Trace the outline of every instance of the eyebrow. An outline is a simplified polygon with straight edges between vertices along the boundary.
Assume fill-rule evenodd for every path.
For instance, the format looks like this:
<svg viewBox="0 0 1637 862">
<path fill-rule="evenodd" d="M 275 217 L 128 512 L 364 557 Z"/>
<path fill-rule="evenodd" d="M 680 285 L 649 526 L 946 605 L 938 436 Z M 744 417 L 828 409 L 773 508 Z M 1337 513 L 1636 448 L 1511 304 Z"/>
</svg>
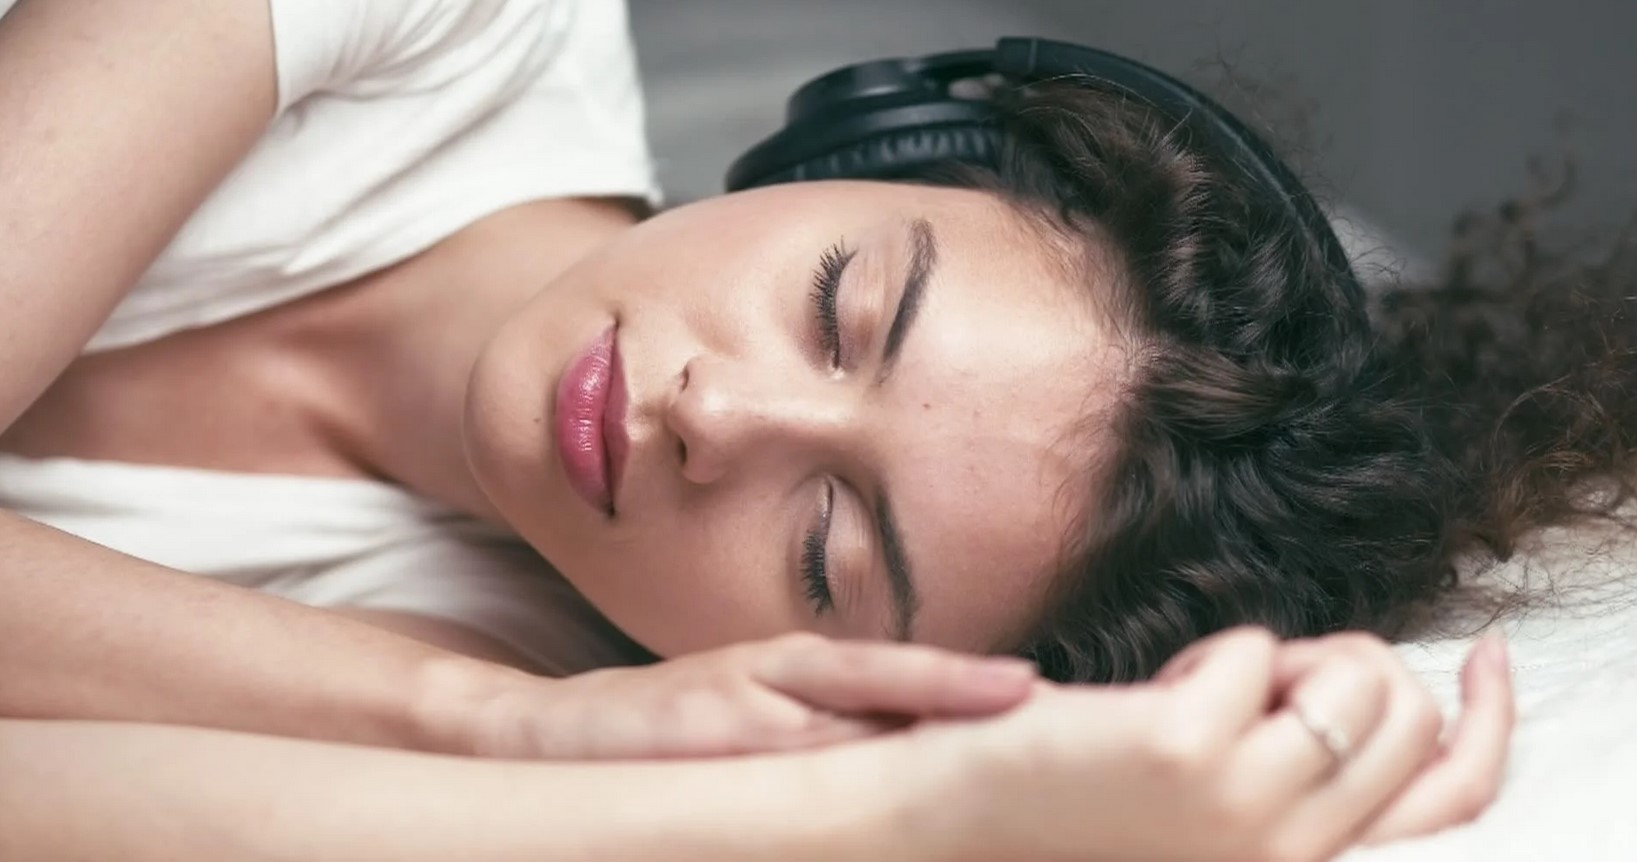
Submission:
<svg viewBox="0 0 1637 862">
<path fill-rule="evenodd" d="M 911 245 L 911 257 L 897 308 L 885 339 L 878 373 L 877 386 L 889 377 L 901 351 L 902 345 L 922 306 L 927 286 L 938 261 L 938 244 L 931 224 L 925 218 L 918 218 L 910 223 Z"/>
<path fill-rule="evenodd" d="M 894 611 L 892 635 L 897 641 L 908 641 L 912 639 L 914 621 L 919 608 L 919 597 L 888 495 L 884 487 L 877 496 L 873 513 L 875 526 L 885 562 Z"/>
<path fill-rule="evenodd" d="M 907 335 L 921 308 L 928 284 L 938 261 L 938 246 L 932 226 L 925 218 L 917 218 L 910 223 L 911 255 L 898 305 L 884 342 L 875 385 L 880 386 L 890 377 Z M 873 518 L 884 560 L 894 611 L 893 635 L 896 640 L 907 641 L 911 639 L 920 601 L 912 572 L 886 487 L 882 484 L 876 496 Z"/>
</svg>

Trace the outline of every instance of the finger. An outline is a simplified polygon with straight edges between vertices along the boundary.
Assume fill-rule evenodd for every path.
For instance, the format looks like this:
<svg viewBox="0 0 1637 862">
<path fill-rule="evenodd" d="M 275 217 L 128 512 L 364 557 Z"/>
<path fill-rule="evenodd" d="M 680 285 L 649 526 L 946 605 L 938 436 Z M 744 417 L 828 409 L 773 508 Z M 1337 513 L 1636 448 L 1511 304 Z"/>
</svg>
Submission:
<svg viewBox="0 0 1637 862">
<path fill-rule="evenodd" d="M 1462 671 L 1462 714 L 1443 752 L 1433 758 L 1369 828 L 1363 839 L 1365 843 L 1380 843 L 1428 834 L 1475 819 L 1495 797 L 1502 783 L 1515 719 L 1515 700 L 1504 640 L 1492 634 L 1481 641 L 1472 651 Z"/>
<path fill-rule="evenodd" d="M 1347 756 L 1367 743 L 1385 716 L 1389 688 L 1380 672 L 1348 651 L 1337 650 L 1310 662 L 1306 674 L 1294 680 L 1282 698 L 1282 705 L 1247 732 L 1235 755 L 1235 768 L 1229 773 L 1248 784 L 1238 791 L 1265 801 L 1280 810 L 1338 772 Z M 1331 750 L 1330 744 L 1338 745 L 1340 753 Z"/>
<path fill-rule="evenodd" d="M 1185 677 L 1196 667 L 1203 656 L 1226 634 L 1235 630 L 1230 629 L 1196 641 L 1171 657 L 1150 680 L 1153 684 L 1170 685 Z"/>
<path fill-rule="evenodd" d="M 800 750 L 823 747 L 867 739 L 903 730 L 908 724 L 905 719 L 818 713 L 809 715 L 804 725 L 796 729 L 783 729 L 761 733 L 755 732 L 741 733 L 729 741 L 721 753 L 727 755 L 757 754 Z"/>
<path fill-rule="evenodd" d="M 1174 683 L 1190 674 L 1198 665 L 1205 655 L 1218 648 L 1225 642 L 1245 635 L 1251 632 L 1266 632 L 1266 630 L 1255 626 L 1239 626 L 1221 630 L 1193 642 L 1172 656 L 1149 681 L 1156 684 L 1166 685 Z"/>
<path fill-rule="evenodd" d="M 716 757 L 792 751 L 861 740 L 904 729 L 909 721 L 898 717 L 851 716 L 826 711 L 764 687 L 744 695 L 737 709 L 724 714 L 721 703 L 710 699 L 695 702 L 696 711 L 681 710 L 672 716 L 671 729 L 687 744 L 668 750 L 643 752 L 646 757 Z"/>
<path fill-rule="evenodd" d="M 1356 839 L 1363 829 L 1410 780 L 1437 749 L 1443 719 L 1429 692 L 1388 647 L 1378 644 L 1369 652 L 1357 652 L 1357 657 L 1368 660 L 1386 686 L 1385 713 L 1375 730 L 1328 780 L 1322 781 L 1310 794 L 1295 803 L 1285 821 L 1282 841 L 1299 846 L 1283 848 L 1304 858 L 1328 858 Z"/>
<path fill-rule="evenodd" d="M 1372 663 L 1379 660 L 1383 642 L 1374 636 L 1359 632 L 1349 631 L 1316 638 L 1296 639 L 1282 643 L 1274 660 L 1274 686 L 1283 694 L 1304 677 L 1321 665 L 1343 655 L 1353 656 L 1362 662 Z"/>
<path fill-rule="evenodd" d="M 1168 683 L 1174 690 L 1184 713 L 1191 715 L 1193 724 L 1210 728 L 1214 741 L 1237 738 L 1263 716 L 1267 705 L 1272 677 L 1272 665 L 1277 639 L 1265 629 L 1241 627 L 1213 635 Z M 1213 716 L 1211 722 L 1198 722 L 1199 715 Z"/>
<path fill-rule="evenodd" d="M 1025 701 L 1037 676 L 1033 665 L 1018 659 L 962 655 L 929 647 L 889 643 L 818 641 L 775 655 L 761 665 L 756 679 L 769 688 L 822 710 L 847 714 L 890 714 L 919 717 L 975 717 L 1003 712 Z"/>
</svg>

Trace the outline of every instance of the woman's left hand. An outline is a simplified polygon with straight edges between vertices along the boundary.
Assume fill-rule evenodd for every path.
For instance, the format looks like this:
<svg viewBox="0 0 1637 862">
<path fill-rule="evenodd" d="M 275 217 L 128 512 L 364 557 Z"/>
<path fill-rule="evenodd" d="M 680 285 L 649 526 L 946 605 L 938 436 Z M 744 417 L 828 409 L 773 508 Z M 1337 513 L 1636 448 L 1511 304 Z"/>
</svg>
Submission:
<svg viewBox="0 0 1637 862">
<path fill-rule="evenodd" d="M 492 756 L 575 759 L 646 759 L 735 755 L 809 748 L 880 735 L 928 718 L 976 718 L 1002 713 L 1025 701 L 1036 678 L 1033 666 L 1018 660 L 963 655 L 930 647 L 883 642 L 837 641 L 810 634 L 794 634 L 763 641 L 735 645 L 642 667 L 612 668 L 501 692 L 483 708 L 476 753 Z"/>
<path fill-rule="evenodd" d="M 918 840 L 939 840 L 939 858 L 961 862 L 1006 858 L 1045 860 L 1271 860 L 1309 862 L 1330 858 L 1356 842 L 1377 843 L 1426 834 L 1474 819 L 1495 795 L 1502 779 L 1513 719 L 1512 694 L 1503 647 L 1488 640 L 1470 656 L 1464 675 L 1462 717 L 1442 741 L 1443 721 L 1431 694 L 1379 638 L 1352 633 L 1283 644 L 1262 630 L 1235 630 L 1207 638 L 1177 657 L 1152 683 L 1117 687 L 1039 685 L 1029 704 L 983 722 L 927 723 L 909 735 L 912 762 L 896 771 L 922 786 L 927 799 L 907 821 L 922 824 Z"/>
</svg>

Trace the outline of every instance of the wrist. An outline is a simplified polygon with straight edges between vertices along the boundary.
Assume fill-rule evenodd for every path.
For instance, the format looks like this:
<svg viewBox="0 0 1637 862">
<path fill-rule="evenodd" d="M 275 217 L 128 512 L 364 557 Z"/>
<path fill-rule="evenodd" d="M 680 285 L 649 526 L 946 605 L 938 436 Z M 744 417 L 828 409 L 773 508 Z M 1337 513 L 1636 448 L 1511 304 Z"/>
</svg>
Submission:
<svg viewBox="0 0 1637 862">
<path fill-rule="evenodd" d="M 929 830 L 938 822 L 937 809 L 922 777 L 913 772 L 900 739 L 890 738 L 784 755 L 695 762 L 709 775 L 709 786 L 698 789 L 700 798 L 732 786 L 734 835 L 732 848 L 717 847 L 712 859 L 780 859 L 789 862 L 834 862 L 838 860 L 893 860 L 897 862 L 947 862 L 943 840 Z M 721 828 L 709 826 L 710 818 L 689 816 L 679 844 L 710 844 L 709 835 L 686 835 L 691 830 L 721 834 Z"/>
<path fill-rule="evenodd" d="M 959 814 L 965 759 L 947 746 L 926 746 L 919 732 L 914 731 L 815 752 L 812 785 L 816 806 L 829 812 L 830 821 L 826 824 L 832 836 L 842 842 L 832 858 L 889 859 L 911 862 L 957 862 L 964 859 Z"/>
<path fill-rule="evenodd" d="M 556 683 L 553 679 L 533 676 L 513 668 L 456 655 L 434 655 L 423 660 L 416 670 L 411 699 L 407 747 L 424 751 L 465 756 L 502 756 L 513 753 L 512 737 L 518 732 L 517 722 L 510 719 L 512 694 L 524 687 L 536 691 Z"/>
</svg>

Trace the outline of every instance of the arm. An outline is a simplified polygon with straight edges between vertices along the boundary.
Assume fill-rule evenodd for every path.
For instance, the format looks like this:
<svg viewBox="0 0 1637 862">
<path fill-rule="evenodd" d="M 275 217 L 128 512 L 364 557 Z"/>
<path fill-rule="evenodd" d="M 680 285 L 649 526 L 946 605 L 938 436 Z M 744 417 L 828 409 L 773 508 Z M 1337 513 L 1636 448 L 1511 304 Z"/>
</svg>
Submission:
<svg viewBox="0 0 1637 862">
<path fill-rule="evenodd" d="M 0 430 L 9 426 L 66 367 L 119 300 L 215 186 L 249 150 L 270 120 L 276 99 L 271 25 L 266 0 L 23 0 L 0 21 L 0 187 L 0 232 L 6 248 L 0 259 Z"/>
<path fill-rule="evenodd" d="M 1423 834 L 1471 819 L 1500 785 L 1511 723 L 1511 694 L 1501 650 L 1478 650 L 1467 671 L 1464 715 L 1439 754 L 1437 709 L 1385 647 L 1349 636 L 1278 649 L 1266 634 L 1229 633 L 1205 643 L 1153 685 L 1070 689 L 1044 685 L 1030 704 L 1000 717 L 929 725 L 893 736 L 806 753 L 710 760 L 550 764 L 469 760 L 179 728 L 0 721 L 0 858 L 241 859 L 280 858 L 417 859 L 887 859 L 935 862 L 1006 859 L 1326 859 L 1362 836 L 1377 841 Z M 1352 755 L 1336 755 L 1293 717 L 1292 704 L 1303 704 L 1351 731 Z"/>
<path fill-rule="evenodd" d="M 1007 661 L 996 677 L 988 660 L 893 643 L 830 642 L 812 635 L 741 645 L 647 668 L 609 670 L 565 680 L 544 679 L 479 658 L 506 660 L 509 650 L 457 626 L 407 615 L 352 611 L 354 619 L 127 558 L 37 524 L 0 513 L 31 540 L 32 555 L 15 555 L 0 577 L 8 586 L 0 621 L 17 620 L 0 631 L 0 717 L 98 720 L 177 724 L 450 753 L 529 758 L 681 756 L 813 746 L 880 733 L 895 726 L 879 716 L 987 715 L 1013 707 L 1028 693 L 1029 676 Z"/>
<path fill-rule="evenodd" d="M 8 427 L 71 361 L 98 325 L 216 184 L 250 150 L 272 115 L 276 97 L 271 21 L 266 0 L 24 0 L 0 20 L 0 279 L 0 428 Z M 454 744 L 424 708 L 464 674 L 500 672 L 330 615 L 166 571 L 0 511 L 0 716 L 107 717 L 185 722 L 441 749 Z"/>
<path fill-rule="evenodd" d="M 872 743 L 804 755 L 663 763 L 549 764 L 469 760 L 188 729 L 130 725 L 0 721 L 0 858 L 166 860 L 352 859 L 356 861 L 598 859 L 730 862 L 742 859 L 818 860 L 911 859 L 910 788 L 928 784 L 892 771 L 894 744 Z"/>
<path fill-rule="evenodd" d="M 551 676 L 556 676 L 498 638 L 492 637 L 472 627 L 420 614 L 364 608 L 342 607 L 329 610 L 342 617 L 362 622 L 450 652 L 533 673 Z"/>
<path fill-rule="evenodd" d="M 335 614 L 139 561 L 0 511 L 0 716 L 19 718 L 75 718 L 186 724 L 282 735 L 459 753 L 470 750 L 472 716 L 489 695 L 522 687 L 543 689 L 553 682 L 453 653 Z"/>
</svg>

